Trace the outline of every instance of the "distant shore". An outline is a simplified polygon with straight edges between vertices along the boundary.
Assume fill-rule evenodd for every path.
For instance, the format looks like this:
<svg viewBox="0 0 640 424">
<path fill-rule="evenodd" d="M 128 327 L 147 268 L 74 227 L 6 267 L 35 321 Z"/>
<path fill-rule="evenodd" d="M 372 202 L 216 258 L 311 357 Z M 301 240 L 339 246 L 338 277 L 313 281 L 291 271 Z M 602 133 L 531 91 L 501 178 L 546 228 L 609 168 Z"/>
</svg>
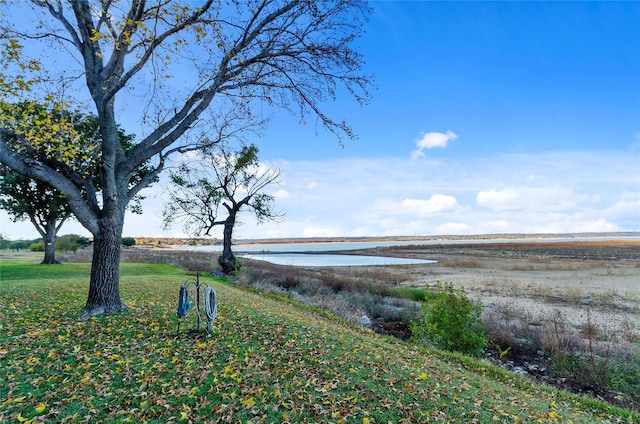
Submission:
<svg viewBox="0 0 640 424">
<path fill-rule="evenodd" d="M 512 233 L 468 235 L 433 235 L 411 236 L 394 236 L 328 237 L 286 238 L 240 239 L 234 239 L 233 245 L 275 244 L 336 243 L 377 242 L 397 242 L 454 241 L 503 240 L 507 241 L 514 240 L 526 240 L 537 239 L 544 240 L 567 239 L 578 241 L 597 238 L 612 239 L 640 238 L 640 232 L 591 232 L 589 233 Z M 135 237 L 137 246 L 145 246 L 199 245 L 217 245 L 222 243 L 222 239 L 214 238 L 169 238 Z"/>
</svg>

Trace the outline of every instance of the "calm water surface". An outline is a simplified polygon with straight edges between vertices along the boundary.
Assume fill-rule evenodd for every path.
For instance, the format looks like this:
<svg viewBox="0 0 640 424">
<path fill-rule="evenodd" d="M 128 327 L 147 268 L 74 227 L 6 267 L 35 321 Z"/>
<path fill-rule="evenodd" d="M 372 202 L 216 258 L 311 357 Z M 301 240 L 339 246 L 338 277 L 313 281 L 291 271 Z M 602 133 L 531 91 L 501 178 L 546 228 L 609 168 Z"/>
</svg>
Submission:
<svg viewBox="0 0 640 424">
<path fill-rule="evenodd" d="M 416 245 L 485 243 L 532 242 L 595 241 L 614 240 L 640 240 L 640 237 L 632 237 L 538 238 L 496 239 L 407 241 L 373 242 L 335 242 L 313 243 L 281 243 L 259 244 L 239 244 L 234 246 L 234 253 L 241 257 L 252 258 L 282 265 L 301 266 L 361 266 L 417 264 L 433 263 L 437 261 L 402 258 L 331 254 L 325 254 L 321 252 L 367 249 L 381 247 Z M 175 250 L 182 250 L 208 252 L 221 252 L 222 246 L 175 246 Z"/>
<path fill-rule="evenodd" d="M 294 266 L 365 266 L 388 265 L 422 264 L 435 263 L 436 261 L 405 258 L 374 256 L 347 255 L 311 253 L 291 253 L 269 254 L 246 254 L 239 254 L 242 258 L 254 259 L 269 262 L 276 264 Z"/>
</svg>

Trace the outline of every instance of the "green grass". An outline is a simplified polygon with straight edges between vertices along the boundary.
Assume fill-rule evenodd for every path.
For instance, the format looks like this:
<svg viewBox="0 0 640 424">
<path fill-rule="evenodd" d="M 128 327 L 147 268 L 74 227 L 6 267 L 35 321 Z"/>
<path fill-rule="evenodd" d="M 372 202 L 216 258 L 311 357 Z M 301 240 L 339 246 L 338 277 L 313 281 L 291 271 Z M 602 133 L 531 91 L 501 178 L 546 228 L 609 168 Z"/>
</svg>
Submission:
<svg viewBox="0 0 640 424">
<path fill-rule="evenodd" d="M 32 252 L 27 250 L 15 251 L 3 249 L 0 249 L 0 264 L 17 262 L 16 261 L 28 263 L 40 263 L 44 257 L 44 253 L 40 252 Z"/>
<path fill-rule="evenodd" d="M 393 287 L 389 289 L 389 295 L 394 296 L 400 298 L 408 299 L 416 301 L 424 301 L 433 299 L 437 296 L 433 291 L 423 288 L 410 287 L 406 286 L 402 286 L 400 287 Z"/>
<path fill-rule="evenodd" d="M 0 422 L 40 421 L 63 422 L 279 422 L 366 423 L 451 421 L 456 422 L 599 422 L 606 421 L 639 422 L 640 415 L 592 400 L 580 398 L 505 372 L 485 362 L 421 348 L 343 324 L 303 307 L 245 290 L 205 276 L 201 279 L 215 288 L 218 295 L 218 314 L 212 335 L 191 338 L 183 333 L 177 336 L 176 308 L 179 285 L 189 277 L 177 268 L 164 265 L 122 264 L 121 293 L 129 311 L 79 322 L 78 317 L 87 295 L 89 265 L 81 264 L 48 266 L 3 261 L 1 267 L 0 307 Z M 182 329 L 195 327 L 195 316 L 191 311 L 182 324 Z"/>
</svg>

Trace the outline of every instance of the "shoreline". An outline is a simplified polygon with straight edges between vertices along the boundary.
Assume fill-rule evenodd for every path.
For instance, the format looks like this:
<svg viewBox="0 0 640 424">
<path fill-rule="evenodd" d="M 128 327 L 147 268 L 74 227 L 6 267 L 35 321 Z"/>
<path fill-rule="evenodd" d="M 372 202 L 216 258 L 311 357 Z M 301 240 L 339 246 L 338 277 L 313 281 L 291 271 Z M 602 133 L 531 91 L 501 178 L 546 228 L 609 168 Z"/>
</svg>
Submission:
<svg viewBox="0 0 640 424">
<path fill-rule="evenodd" d="M 582 241 L 593 239 L 618 240 L 640 240 L 640 231 L 629 231 L 625 232 L 600 232 L 578 233 L 515 233 L 493 234 L 463 235 L 433 235 L 411 236 L 389 236 L 385 237 L 373 236 L 345 237 L 307 237 L 248 239 L 233 239 L 233 246 L 276 244 L 293 244 L 298 245 L 318 243 L 336 244 L 345 243 L 363 243 L 426 242 L 433 243 L 438 242 L 493 241 L 525 241 L 530 240 L 551 241 L 555 240 Z M 216 238 L 193 238 L 133 237 L 136 241 L 136 246 L 155 246 L 159 244 L 169 246 L 181 245 L 188 246 L 208 246 L 221 245 L 223 240 Z"/>
</svg>

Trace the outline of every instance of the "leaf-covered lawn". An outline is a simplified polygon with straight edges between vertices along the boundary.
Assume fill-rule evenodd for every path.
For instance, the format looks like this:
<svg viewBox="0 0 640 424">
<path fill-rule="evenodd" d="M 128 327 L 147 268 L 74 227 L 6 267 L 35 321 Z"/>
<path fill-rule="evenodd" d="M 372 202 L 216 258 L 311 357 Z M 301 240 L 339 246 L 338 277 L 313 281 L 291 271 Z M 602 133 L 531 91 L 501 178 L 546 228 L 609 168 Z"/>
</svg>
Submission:
<svg viewBox="0 0 640 424">
<path fill-rule="evenodd" d="M 176 337 L 177 323 L 176 311 L 179 286 L 188 277 L 179 269 L 162 265 L 122 264 L 121 290 L 128 312 L 79 322 L 78 316 L 87 294 L 89 265 L 46 266 L 30 264 L 2 264 L 0 301 L 0 422 L 239 422 L 296 423 L 479 422 L 639 422 L 639 415 L 530 383 L 482 362 L 422 349 L 331 320 L 308 309 L 246 291 L 208 277 L 200 278 L 215 288 L 218 295 L 218 314 L 212 335 L 191 338 L 182 332 Z M 182 323 L 181 330 L 196 327 L 193 309 Z"/>
</svg>

